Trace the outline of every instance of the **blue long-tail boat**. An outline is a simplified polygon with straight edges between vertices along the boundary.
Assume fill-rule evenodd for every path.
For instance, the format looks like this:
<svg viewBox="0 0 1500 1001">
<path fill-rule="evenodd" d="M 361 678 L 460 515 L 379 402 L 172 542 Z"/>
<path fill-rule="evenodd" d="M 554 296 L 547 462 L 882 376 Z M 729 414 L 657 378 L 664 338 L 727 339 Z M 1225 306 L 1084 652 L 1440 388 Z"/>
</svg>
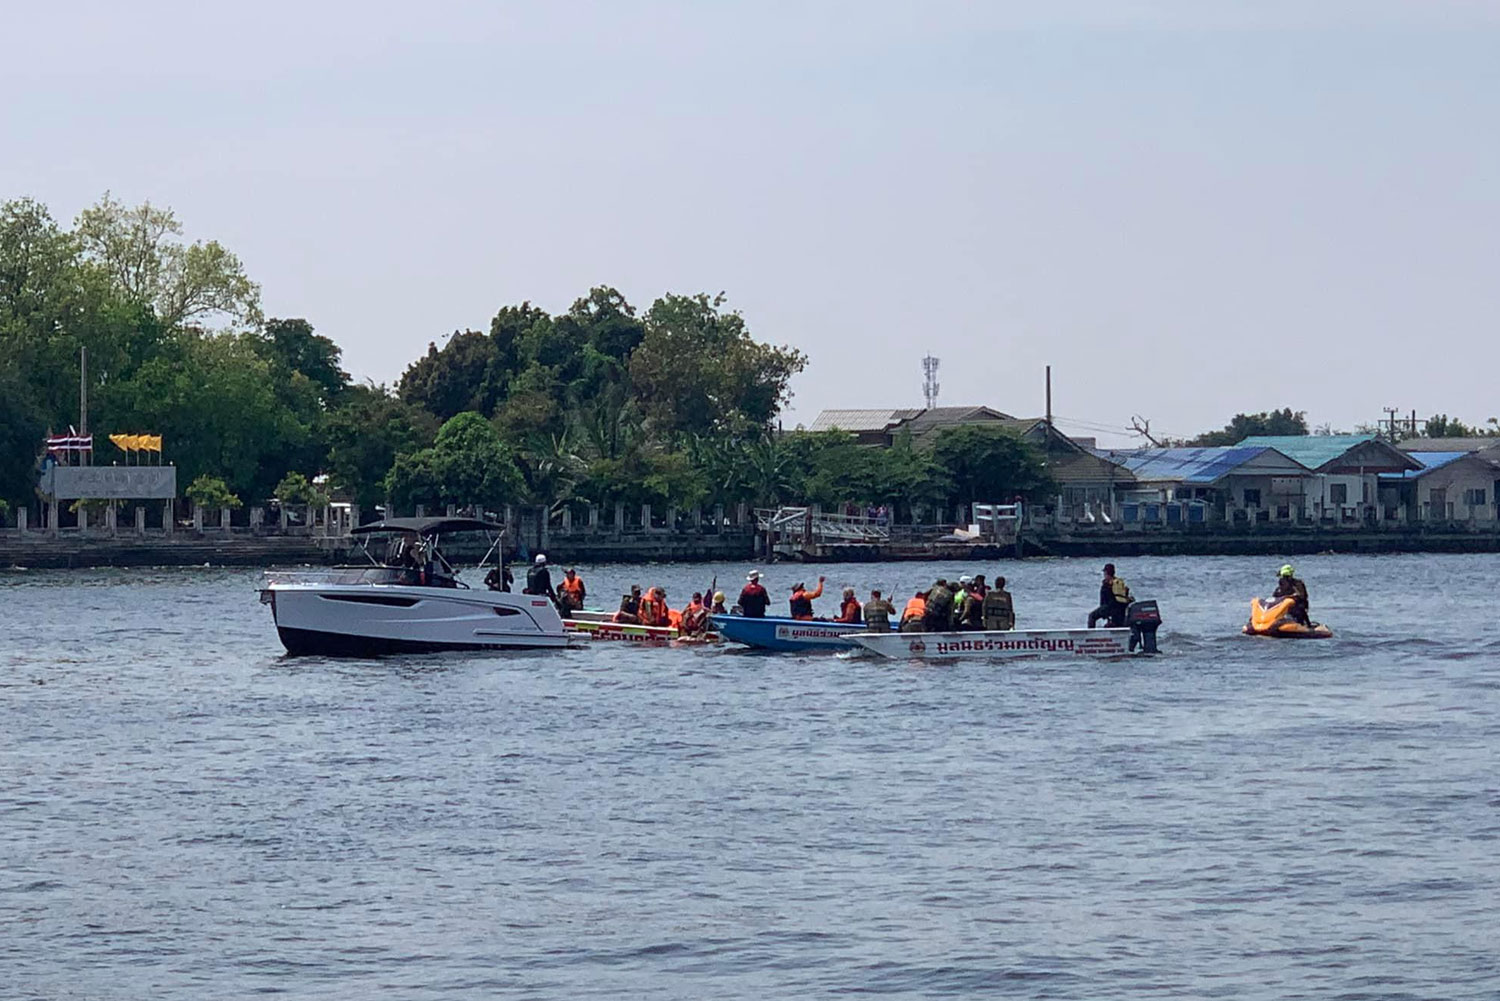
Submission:
<svg viewBox="0 0 1500 1001">
<path fill-rule="evenodd" d="M 849 634 L 867 632 L 869 627 L 862 623 L 844 623 L 814 620 L 799 620 L 786 617 L 770 617 L 754 618 L 731 614 L 710 616 L 712 623 L 723 639 L 762 649 L 785 652 L 804 651 L 835 651 L 858 648 L 857 644 L 845 638 Z"/>
</svg>

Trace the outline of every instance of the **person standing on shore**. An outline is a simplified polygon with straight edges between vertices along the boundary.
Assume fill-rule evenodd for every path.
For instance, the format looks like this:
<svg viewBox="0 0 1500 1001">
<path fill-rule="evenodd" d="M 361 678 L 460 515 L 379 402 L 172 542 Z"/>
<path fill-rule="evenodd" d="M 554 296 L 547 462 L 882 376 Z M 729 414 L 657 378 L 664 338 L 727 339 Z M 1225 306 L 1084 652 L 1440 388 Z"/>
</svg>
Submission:
<svg viewBox="0 0 1500 1001">
<path fill-rule="evenodd" d="M 871 590 L 870 600 L 863 605 L 863 618 L 869 632 L 878 633 L 885 633 L 891 630 L 890 617 L 895 614 L 894 606 L 890 601 L 882 597 L 881 590 Z"/>
<path fill-rule="evenodd" d="M 738 606 L 742 615 L 746 617 L 761 618 L 765 616 L 770 601 L 768 593 L 760 581 L 762 574 L 758 571 L 751 571 L 747 576 L 747 584 L 742 590 L 738 600 Z"/>
</svg>

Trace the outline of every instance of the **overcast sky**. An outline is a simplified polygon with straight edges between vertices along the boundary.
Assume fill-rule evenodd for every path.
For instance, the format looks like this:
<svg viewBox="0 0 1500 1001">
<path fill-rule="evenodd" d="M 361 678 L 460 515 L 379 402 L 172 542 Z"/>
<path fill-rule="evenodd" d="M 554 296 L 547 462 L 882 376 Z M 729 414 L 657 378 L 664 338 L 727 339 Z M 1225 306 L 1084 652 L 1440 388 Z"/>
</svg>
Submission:
<svg viewBox="0 0 1500 1001">
<path fill-rule="evenodd" d="M 760 339 L 797 346 L 811 356 L 785 423 L 809 422 L 821 407 L 920 406 L 922 354 L 941 357 L 941 404 L 986 404 L 1020 416 L 1042 412 L 1043 365 L 1053 364 L 1055 409 L 1065 430 L 1123 426 L 1140 413 L 1161 433 L 1185 435 L 1221 425 L 1236 411 L 1291 406 L 1342 429 L 1380 417 L 1385 405 L 1481 420 L 1500 413 L 1495 386 L 1500 233 L 1500 3 L 1431 0 L 952 3 L 385 3 L 129 4 L 7 4 L 0 115 L 0 198 L 36 196 L 64 223 L 108 189 L 123 201 L 171 205 L 194 238 L 217 238 L 242 257 L 272 316 L 303 316 L 340 343 L 353 374 L 392 383 L 430 341 L 459 328 L 485 329 L 498 306 L 528 300 L 558 312 L 596 283 L 614 285 L 642 310 L 661 292 L 725 291 Z"/>
</svg>

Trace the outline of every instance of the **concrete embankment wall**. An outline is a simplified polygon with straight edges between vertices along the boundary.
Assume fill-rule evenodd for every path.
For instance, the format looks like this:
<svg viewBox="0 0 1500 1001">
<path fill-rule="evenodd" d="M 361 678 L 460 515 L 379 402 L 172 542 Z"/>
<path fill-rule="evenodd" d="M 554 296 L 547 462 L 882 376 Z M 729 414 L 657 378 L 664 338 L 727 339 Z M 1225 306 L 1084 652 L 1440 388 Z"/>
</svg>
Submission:
<svg viewBox="0 0 1500 1001">
<path fill-rule="evenodd" d="M 780 554 L 777 558 L 805 562 L 886 562 L 956 558 L 992 560 L 1026 557 L 1102 557 L 1252 555 L 1287 555 L 1330 552 L 1343 553 L 1500 553 L 1500 532 L 1260 532 L 1237 534 L 1095 533 L 1084 535 L 1024 533 L 1020 549 L 1012 542 L 967 544 L 950 542 L 821 546 Z M 341 538 L 183 535 L 170 538 L 52 538 L 34 535 L 22 540 L 13 532 L 0 538 L 0 566 L 38 569 L 113 566 L 237 566 L 328 565 L 364 561 L 363 555 Z M 550 539 L 546 551 L 552 563 L 739 562 L 756 558 L 755 541 L 751 534 L 715 535 L 655 533 L 639 537 L 577 536 Z M 457 565 L 472 565 L 487 554 L 483 542 L 456 539 L 445 549 Z"/>
</svg>

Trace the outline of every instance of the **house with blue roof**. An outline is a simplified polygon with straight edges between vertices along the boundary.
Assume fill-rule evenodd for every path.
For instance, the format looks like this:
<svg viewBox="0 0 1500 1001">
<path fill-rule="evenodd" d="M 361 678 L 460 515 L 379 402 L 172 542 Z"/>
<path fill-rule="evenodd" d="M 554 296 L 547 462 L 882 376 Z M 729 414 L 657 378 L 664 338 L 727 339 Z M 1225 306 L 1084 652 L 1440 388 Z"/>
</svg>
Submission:
<svg viewBox="0 0 1500 1001">
<path fill-rule="evenodd" d="M 1384 520 L 1384 508 L 1379 499 L 1380 476 L 1418 470 L 1422 465 L 1413 457 L 1371 434 L 1350 435 L 1251 436 L 1242 440 L 1236 447 L 1266 447 L 1274 449 L 1305 467 L 1312 474 L 1302 479 L 1303 507 L 1307 517 L 1324 524 L 1365 524 Z"/>
<path fill-rule="evenodd" d="M 1135 523 L 1234 523 L 1299 520 L 1304 513 L 1305 478 L 1312 474 L 1307 467 L 1272 447 L 1238 445 L 1195 448 L 1149 448 L 1130 450 L 1099 450 L 1098 455 L 1124 467 L 1134 476 L 1135 484 L 1119 491 L 1120 520 L 1127 525 Z"/>
<path fill-rule="evenodd" d="M 1493 451 L 1416 451 L 1411 454 L 1422 468 L 1379 475 L 1379 494 L 1384 519 L 1406 523 L 1447 523 L 1458 522 L 1493 528 L 1497 521 L 1496 495 L 1500 492 L 1500 460 Z"/>
</svg>

